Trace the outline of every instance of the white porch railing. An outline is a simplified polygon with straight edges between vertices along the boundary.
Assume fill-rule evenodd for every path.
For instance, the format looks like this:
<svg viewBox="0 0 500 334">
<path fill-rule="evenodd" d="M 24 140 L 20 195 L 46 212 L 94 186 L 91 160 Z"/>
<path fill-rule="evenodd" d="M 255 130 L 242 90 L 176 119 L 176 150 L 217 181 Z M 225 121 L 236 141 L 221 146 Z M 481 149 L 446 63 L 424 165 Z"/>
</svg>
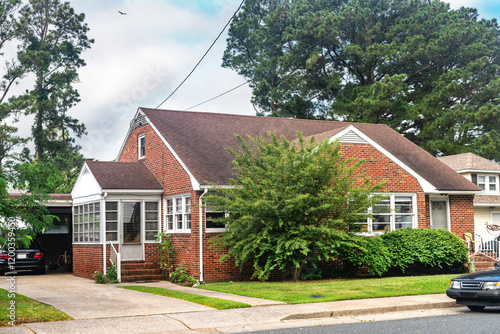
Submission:
<svg viewBox="0 0 500 334">
<path fill-rule="evenodd" d="M 112 265 L 113 262 L 116 263 L 117 277 L 118 282 L 121 282 L 121 253 L 118 252 L 115 247 L 112 241 L 108 241 L 109 245 L 110 243 L 111 248 L 109 260 Z M 104 268 L 105 272 L 104 272 L 106 275 L 106 268 Z"/>
<path fill-rule="evenodd" d="M 490 235 L 488 236 L 490 240 L 484 241 L 488 237 L 483 238 L 482 236 L 478 234 L 466 233 L 464 241 L 469 249 L 469 259 L 471 260 L 477 255 L 482 255 L 495 261 L 500 261 L 500 236 L 496 236 L 493 240 Z"/>
</svg>

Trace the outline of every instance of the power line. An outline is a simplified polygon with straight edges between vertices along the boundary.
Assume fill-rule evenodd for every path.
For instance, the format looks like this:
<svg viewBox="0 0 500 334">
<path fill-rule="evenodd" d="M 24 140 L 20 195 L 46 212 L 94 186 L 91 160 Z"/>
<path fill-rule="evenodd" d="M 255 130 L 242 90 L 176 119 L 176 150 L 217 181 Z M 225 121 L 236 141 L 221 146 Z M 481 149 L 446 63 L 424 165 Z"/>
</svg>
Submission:
<svg viewBox="0 0 500 334">
<path fill-rule="evenodd" d="M 195 66 L 187 76 L 164 101 L 159 104 L 155 109 L 157 109 L 162 105 L 172 96 L 176 93 L 176 92 L 192 74 L 200 64 L 208 53 L 209 53 L 212 48 L 229 25 L 239 11 L 244 3 L 245 0 L 242 0 L 242 1 L 237 9 L 218 35 L 214 41 L 210 46 L 208 49 Z"/>
<path fill-rule="evenodd" d="M 249 83 L 252 80 L 249 80 L 229 90 L 214 97 L 189 108 L 183 110 L 186 111 L 195 108 L 201 105 L 209 102 L 216 99 L 233 91 Z"/>
<path fill-rule="evenodd" d="M 321 43 L 337 33 L 337 31 L 335 31 L 330 34 L 301 51 L 283 60 L 283 62 L 286 62 L 291 60 L 301 55 L 311 49 L 317 46 Z M 251 79 L 250 79 L 245 82 L 244 83 L 230 89 L 221 94 L 217 95 L 217 96 L 200 103 L 192 107 L 188 108 L 183 111 L 185 111 L 189 110 L 204 104 L 216 99 L 233 91 L 252 81 Z M 360 18 L 356 18 L 345 24 L 339 29 L 337 30 L 339 31 L 358 20 Z M 375 9 L 382 5 L 380 3 L 373 8 L 374 9 Z M 234 16 L 230 19 L 233 20 Z"/>
</svg>

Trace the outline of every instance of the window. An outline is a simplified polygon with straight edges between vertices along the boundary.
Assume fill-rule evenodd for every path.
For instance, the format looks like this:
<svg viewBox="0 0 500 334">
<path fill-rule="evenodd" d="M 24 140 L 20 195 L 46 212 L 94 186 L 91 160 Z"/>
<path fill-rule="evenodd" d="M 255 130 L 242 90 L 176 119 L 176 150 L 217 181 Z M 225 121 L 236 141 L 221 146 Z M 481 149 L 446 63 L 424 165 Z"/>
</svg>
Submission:
<svg viewBox="0 0 500 334">
<path fill-rule="evenodd" d="M 158 202 L 145 202 L 145 241 L 155 241 L 159 230 L 158 226 L 159 226 Z"/>
<path fill-rule="evenodd" d="M 118 241 L 118 202 L 113 202 L 107 201 L 105 203 L 106 217 L 106 241 Z"/>
<path fill-rule="evenodd" d="M 172 232 L 178 232 L 180 233 L 185 232 L 189 233 L 191 229 L 191 200 L 190 195 L 184 195 L 180 196 L 172 197 L 166 199 L 166 220 L 165 218 L 167 231 Z"/>
<path fill-rule="evenodd" d="M 138 159 L 141 159 L 145 157 L 145 134 L 142 134 L 138 136 Z"/>
<path fill-rule="evenodd" d="M 416 223 L 415 195 L 409 194 L 389 194 L 387 198 L 376 204 L 367 210 L 374 216 L 366 221 L 355 223 L 360 227 L 359 231 L 366 233 L 391 231 L 396 229 L 405 228 L 413 228 Z"/>
<path fill-rule="evenodd" d="M 74 208 L 73 233 L 73 241 L 81 243 L 95 243 L 100 241 L 100 202 L 95 202 L 76 206 Z"/>
<path fill-rule="evenodd" d="M 68 234 L 69 232 L 69 223 L 71 216 L 70 214 L 54 214 L 60 219 L 54 219 L 53 222 L 53 226 L 49 228 L 42 233 L 46 234 Z"/>
<path fill-rule="evenodd" d="M 496 192 L 497 190 L 497 177 L 493 175 L 477 175 L 477 185 L 487 192 Z"/>
<path fill-rule="evenodd" d="M 220 218 L 224 218 L 226 214 L 222 211 L 215 211 L 210 207 L 208 203 L 207 202 L 207 206 L 205 209 L 205 226 L 208 231 L 216 229 L 218 231 L 225 228 L 225 225 L 220 222 L 215 221 Z"/>
</svg>

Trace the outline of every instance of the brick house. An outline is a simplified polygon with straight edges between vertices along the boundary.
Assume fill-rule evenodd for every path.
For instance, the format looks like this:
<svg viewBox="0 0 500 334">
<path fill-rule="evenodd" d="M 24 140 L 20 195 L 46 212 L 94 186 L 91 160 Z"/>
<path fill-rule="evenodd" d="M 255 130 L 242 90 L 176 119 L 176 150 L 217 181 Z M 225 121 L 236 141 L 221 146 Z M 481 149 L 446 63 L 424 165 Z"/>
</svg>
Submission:
<svg viewBox="0 0 500 334">
<path fill-rule="evenodd" d="M 461 237 L 474 230 L 473 198 L 481 189 L 429 154 L 385 125 L 261 117 L 210 113 L 187 112 L 138 108 L 115 162 L 86 162 L 73 189 L 74 226 L 73 233 L 74 275 L 90 277 L 94 271 L 102 271 L 108 257 L 112 256 L 111 243 L 121 255 L 123 280 L 135 280 L 142 272 L 142 278 L 153 278 L 152 273 L 159 265 L 154 235 L 164 230 L 173 236 L 177 252 L 176 262 L 185 262 L 191 274 L 202 281 L 223 281 L 249 278 L 247 273 L 241 272 L 231 263 L 219 263 L 220 254 L 209 249 L 209 238 L 225 229 L 214 224 L 211 218 L 223 214 L 199 208 L 204 196 L 211 188 L 210 184 L 228 185 L 232 169 L 232 157 L 224 148 L 239 146 L 234 134 L 265 135 L 269 130 L 292 141 L 300 130 L 305 137 L 314 136 L 319 140 L 328 138 L 340 140 L 343 156 L 366 160 L 362 168 L 375 181 L 386 180 L 383 191 L 389 197 L 379 205 L 387 210 L 363 223 L 362 230 L 367 235 L 400 228 L 444 228 Z"/>
</svg>

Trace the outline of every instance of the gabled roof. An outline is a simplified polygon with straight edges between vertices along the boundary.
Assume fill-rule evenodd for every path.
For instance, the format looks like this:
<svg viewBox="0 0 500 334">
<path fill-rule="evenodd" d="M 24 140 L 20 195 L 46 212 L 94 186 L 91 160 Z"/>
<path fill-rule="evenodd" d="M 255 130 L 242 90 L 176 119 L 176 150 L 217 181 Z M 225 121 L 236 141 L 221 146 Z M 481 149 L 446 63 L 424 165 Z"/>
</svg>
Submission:
<svg viewBox="0 0 500 334">
<path fill-rule="evenodd" d="M 162 137 L 171 147 L 190 172 L 201 184 L 214 183 L 228 185 L 230 176 L 233 172 L 232 156 L 227 152 L 226 147 L 240 148 L 239 144 L 236 139 L 235 134 L 256 136 L 265 135 L 271 131 L 290 140 L 294 140 L 299 130 L 305 137 L 314 136 L 319 140 L 335 135 L 352 125 L 364 134 L 435 187 L 439 191 L 480 191 L 481 189 L 467 180 L 431 155 L 386 125 L 295 119 L 264 117 L 198 112 L 189 112 L 140 108 Z"/>
<path fill-rule="evenodd" d="M 457 171 L 500 171 L 500 164 L 494 162 L 484 158 L 472 153 L 465 153 L 461 154 L 439 157 L 438 159 L 446 164 L 453 169 Z"/>
<path fill-rule="evenodd" d="M 114 162 L 92 161 L 86 161 L 87 165 L 102 189 L 128 189 L 161 190 L 164 188 L 161 185 L 143 162 Z"/>
</svg>

